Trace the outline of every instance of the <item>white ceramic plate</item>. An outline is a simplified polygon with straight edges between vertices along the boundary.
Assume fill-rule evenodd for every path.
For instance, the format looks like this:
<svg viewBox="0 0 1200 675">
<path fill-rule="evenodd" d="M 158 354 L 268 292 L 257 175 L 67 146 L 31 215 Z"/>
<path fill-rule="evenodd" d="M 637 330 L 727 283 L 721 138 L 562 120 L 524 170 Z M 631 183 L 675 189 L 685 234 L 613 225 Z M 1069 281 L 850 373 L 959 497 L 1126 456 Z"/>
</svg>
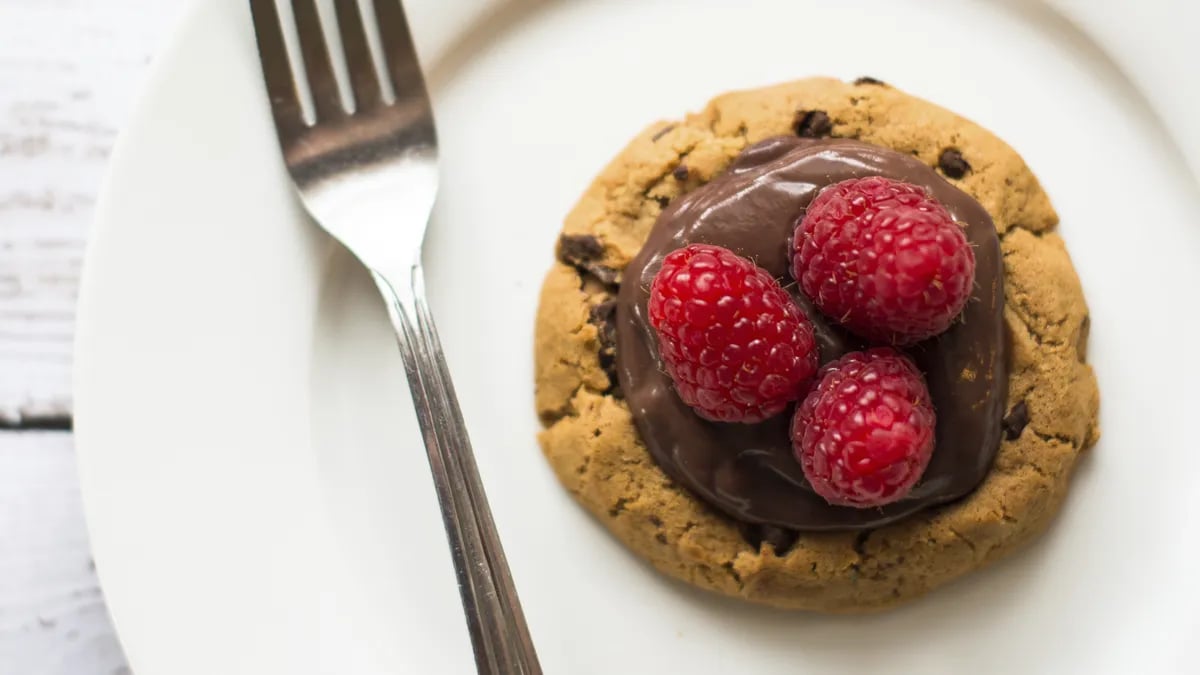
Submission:
<svg viewBox="0 0 1200 675">
<path fill-rule="evenodd" d="M 1200 288 L 1200 198 L 1177 152 L 1135 91 L 1091 44 L 1037 4 L 990 2 L 713 0 L 513 2 L 455 42 L 455 3 L 422 3 L 413 20 L 433 75 L 443 157 L 443 187 L 427 255 L 430 291 L 485 480 L 546 672 L 557 673 L 1159 672 L 1196 668 L 1198 526 L 1196 417 L 1200 363 L 1191 344 L 1200 333 L 1194 295 Z M 714 93 L 814 74 L 879 77 L 972 117 L 1010 141 L 1034 167 L 1053 198 L 1093 310 L 1092 353 L 1104 396 L 1104 440 L 1081 465 L 1063 514 L 1032 549 L 894 612 L 858 619 L 782 613 L 726 601 L 665 580 L 625 551 L 562 492 L 536 448 L 531 378 L 531 335 L 536 296 L 563 215 L 597 170 L 645 123 L 695 109 Z M 470 673 L 469 648 L 425 461 L 383 312 L 362 272 L 299 214 L 274 145 L 245 0 L 210 0 L 194 10 L 166 53 L 114 160 L 86 269 L 79 324 L 77 422 L 82 478 L 98 569 L 135 673 L 139 674 Z"/>
</svg>

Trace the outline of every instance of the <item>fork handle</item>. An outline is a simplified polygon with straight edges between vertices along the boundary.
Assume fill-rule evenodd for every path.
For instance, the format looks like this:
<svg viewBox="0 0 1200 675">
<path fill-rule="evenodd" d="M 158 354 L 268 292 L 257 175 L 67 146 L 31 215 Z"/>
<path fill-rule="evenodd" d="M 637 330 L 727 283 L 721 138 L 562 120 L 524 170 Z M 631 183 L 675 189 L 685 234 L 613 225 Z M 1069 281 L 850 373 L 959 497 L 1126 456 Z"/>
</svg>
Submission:
<svg viewBox="0 0 1200 675">
<path fill-rule="evenodd" d="M 487 675 L 541 675 L 541 670 L 487 500 L 437 332 L 425 297 L 423 271 L 418 261 L 406 273 L 385 274 L 373 270 L 373 277 L 385 300 L 400 349 L 434 481 L 455 569 L 478 672 Z"/>
</svg>

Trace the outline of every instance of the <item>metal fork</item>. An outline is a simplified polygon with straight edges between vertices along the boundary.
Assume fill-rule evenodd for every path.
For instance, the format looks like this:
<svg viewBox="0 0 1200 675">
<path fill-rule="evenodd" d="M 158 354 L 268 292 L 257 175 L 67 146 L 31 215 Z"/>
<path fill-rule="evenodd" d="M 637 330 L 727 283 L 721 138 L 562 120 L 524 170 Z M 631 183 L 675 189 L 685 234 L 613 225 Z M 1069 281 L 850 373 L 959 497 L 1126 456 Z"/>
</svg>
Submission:
<svg viewBox="0 0 1200 675">
<path fill-rule="evenodd" d="M 437 142 L 430 100 L 400 0 L 367 0 L 374 12 L 362 12 L 357 0 L 334 0 L 337 33 L 341 39 L 353 100 L 352 112 L 344 107 L 316 0 L 291 0 L 303 71 L 311 96 L 314 119 L 306 120 L 298 86 L 293 77 L 276 0 L 250 0 L 263 74 L 284 161 L 309 215 L 369 268 L 386 305 L 397 338 L 434 479 L 479 673 L 538 675 L 541 671 L 479 476 L 468 436 L 425 295 L 421 248 L 438 187 Z M 382 69 L 377 69 L 368 36 L 374 33 L 382 50 Z"/>
</svg>

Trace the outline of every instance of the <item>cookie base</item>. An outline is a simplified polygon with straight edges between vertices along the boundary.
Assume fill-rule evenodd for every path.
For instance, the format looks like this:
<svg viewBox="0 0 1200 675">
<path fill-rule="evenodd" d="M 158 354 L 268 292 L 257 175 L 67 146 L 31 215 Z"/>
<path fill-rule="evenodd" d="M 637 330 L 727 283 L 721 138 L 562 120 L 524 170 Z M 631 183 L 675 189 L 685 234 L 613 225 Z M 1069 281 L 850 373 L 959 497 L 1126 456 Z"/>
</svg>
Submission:
<svg viewBox="0 0 1200 675">
<path fill-rule="evenodd" d="M 911 599 L 1017 549 L 1044 530 L 1067 492 L 1071 472 L 1082 451 L 1097 441 L 1099 395 L 1093 371 L 1086 361 L 1088 314 L 1082 291 L 1061 238 L 1053 231 L 1058 218 L 1040 185 L 1018 154 L 985 129 L 935 105 L 871 80 L 850 84 L 828 79 L 808 79 L 761 89 L 725 94 L 682 121 L 655 123 L 640 134 L 599 175 L 566 219 L 557 262 L 544 281 L 535 331 L 536 407 L 545 427 L 538 440 L 562 484 L 627 547 L 670 576 L 711 591 L 777 607 L 833 612 L 878 611 Z M 990 474 L 969 497 L 875 530 L 840 533 L 802 533 L 793 542 L 751 542 L 737 523 L 707 506 L 662 473 L 641 443 L 629 411 L 613 387 L 610 327 L 604 321 L 613 283 L 638 250 L 665 203 L 717 176 L 743 148 L 764 138 L 787 133 L 854 138 L 920 157 L 981 203 L 996 222 L 1004 257 L 1006 296 L 1005 320 L 1012 340 L 1007 431 Z"/>
</svg>

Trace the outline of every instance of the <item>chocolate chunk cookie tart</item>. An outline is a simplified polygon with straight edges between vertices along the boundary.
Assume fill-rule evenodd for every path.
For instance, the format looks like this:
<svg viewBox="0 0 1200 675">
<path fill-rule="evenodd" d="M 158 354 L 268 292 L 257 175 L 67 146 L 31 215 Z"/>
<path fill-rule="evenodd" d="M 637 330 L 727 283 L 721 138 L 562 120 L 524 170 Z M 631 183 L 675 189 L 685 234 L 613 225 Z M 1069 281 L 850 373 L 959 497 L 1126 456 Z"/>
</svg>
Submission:
<svg viewBox="0 0 1200 675">
<path fill-rule="evenodd" d="M 778 607 L 833 612 L 873 611 L 895 606 L 999 558 L 1039 535 L 1058 510 L 1081 452 L 1097 441 L 1099 393 L 1087 355 L 1088 311 L 1047 196 L 1022 159 L 990 131 L 869 77 L 852 82 L 812 79 L 722 95 L 682 121 L 655 123 L 630 142 L 600 174 L 567 217 L 541 296 L 535 333 L 536 408 L 544 424 L 540 445 L 563 486 L 627 547 L 667 575 L 710 591 Z"/>
</svg>

